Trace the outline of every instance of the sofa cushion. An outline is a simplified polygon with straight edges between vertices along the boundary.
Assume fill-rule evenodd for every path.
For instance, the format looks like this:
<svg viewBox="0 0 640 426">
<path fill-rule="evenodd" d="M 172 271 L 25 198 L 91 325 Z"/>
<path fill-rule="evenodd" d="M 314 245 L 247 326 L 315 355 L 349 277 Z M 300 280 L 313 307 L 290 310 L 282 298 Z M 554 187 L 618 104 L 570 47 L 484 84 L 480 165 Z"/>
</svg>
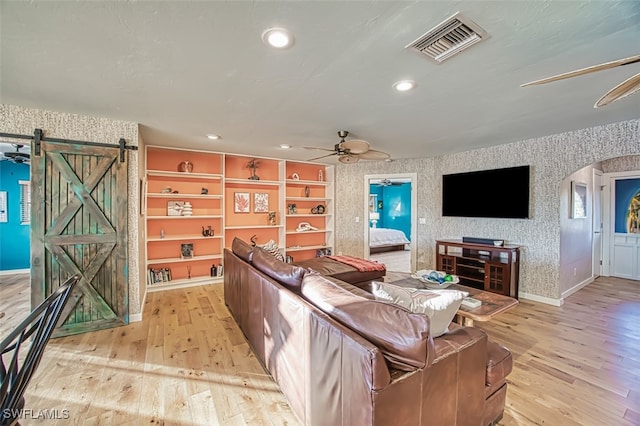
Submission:
<svg viewBox="0 0 640 426">
<path fill-rule="evenodd" d="M 277 281 L 286 287 L 294 291 L 299 292 L 302 280 L 306 272 L 306 270 L 298 266 L 288 264 L 276 258 L 261 248 L 257 247 L 253 249 L 252 263 L 255 268 Z"/>
<path fill-rule="evenodd" d="M 231 246 L 232 252 L 245 261 L 251 263 L 253 254 L 253 247 L 244 241 L 237 237 L 235 237 L 233 241 Z"/>
<path fill-rule="evenodd" d="M 316 273 L 307 273 L 302 281 L 302 295 L 310 302 L 333 318 L 356 332 L 377 346 L 383 353 L 390 367 L 405 371 L 412 371 L 426 366 L 433 347 L 433 342 L 429 333 L 429 320 L 427 316 L 413 313 L 397 305 L 371 300 L 354 294 L 344 288 Z"/>
<path fill-rule="evenodd" d="M 463 298 L 469 295 L 464 291 L 442 289 L 438 290 L 426 290 L 407 288 L 394 285 L 389 283 L 377 282 L 372 282 L 372 291 L 377 300 L 381 300 L 393 303 L 401 306 L 415 313 L 419 313 L 427 315 L 430 319 L 430 329 L 432 337 L 437 337 L 447 332 L 449 326 L 461 304 Z"/>
<path fill-rule="evenodd" d="M 358 283 L 381 279 L 386 273 L 386 271 L 369 271 L 361 272 L 354 267 L 327 257 L 321 257 L 303 260 L 294 262 L 296 265 L 316 271 L 322 275 L 327 276 L 331 276 L 343 281 L 353 284 Z"/>
</svg>

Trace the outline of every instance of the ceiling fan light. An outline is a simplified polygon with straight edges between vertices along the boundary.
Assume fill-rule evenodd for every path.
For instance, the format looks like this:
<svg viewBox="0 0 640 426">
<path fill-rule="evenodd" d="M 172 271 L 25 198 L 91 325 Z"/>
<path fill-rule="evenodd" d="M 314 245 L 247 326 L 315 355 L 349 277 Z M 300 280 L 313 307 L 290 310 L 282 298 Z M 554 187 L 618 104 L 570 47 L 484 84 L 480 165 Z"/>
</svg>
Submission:
<svg viewBox="0 0 640 426">
<path fill-rule="evenodd" d="M 355 156 L 356 155 L 346 154 L 348 155 L 343 155 L 339 157 L 339 162 L 346 164 L 351 164 L 355 163 L 359 161 L 359 157 Z"/>
</svg>

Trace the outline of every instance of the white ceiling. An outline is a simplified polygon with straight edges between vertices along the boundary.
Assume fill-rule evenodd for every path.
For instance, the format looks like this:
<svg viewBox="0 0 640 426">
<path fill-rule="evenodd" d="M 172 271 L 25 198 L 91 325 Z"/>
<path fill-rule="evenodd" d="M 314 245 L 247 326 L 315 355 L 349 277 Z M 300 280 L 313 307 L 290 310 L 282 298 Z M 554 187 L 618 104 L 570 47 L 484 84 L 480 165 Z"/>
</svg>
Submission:
<svg viewBox="0 0 640 426">
<path fill-rule="evenodd" d="M 350 130 L 350 137 L 368 140 L 374 148 L 389 152 L 393 158 L 428 157 L 506 143 L 640 117 L 640 92 L 600 109 L 592 108 L 596 100 L 612 87 L 640 71 L 640 63 L 539 86 L 520 88 L 524 82 L 640 53 L 640 1 L 631 1 L 238 1 L 97 1 L 93 2 L 0 0 L 1 62 L 0 94 L 2 103 L 139 122 L 146 143 L 304 160 L 318 155 L 318 151 L 304 150 L 303 146 L 331 147 L 338 141 L 337 130 Z M 403 47 L 459 10 L 491 34 L 489 38 L 438 66 Z M 295 33 L 295 46 L 282 52 L 266 48 L 261 39 L 262 31 L 271 26 L 283 26 Z M 419 86 L 411 93 L 395 93 L 391 86 L 397 79 L 414 79 Z M 208 133 L 222 134 L 223 140 L 213 143 L 204 137 Z M 293 149 L 281 150 L 280 143 L 292 144 Z"/>
</svg>

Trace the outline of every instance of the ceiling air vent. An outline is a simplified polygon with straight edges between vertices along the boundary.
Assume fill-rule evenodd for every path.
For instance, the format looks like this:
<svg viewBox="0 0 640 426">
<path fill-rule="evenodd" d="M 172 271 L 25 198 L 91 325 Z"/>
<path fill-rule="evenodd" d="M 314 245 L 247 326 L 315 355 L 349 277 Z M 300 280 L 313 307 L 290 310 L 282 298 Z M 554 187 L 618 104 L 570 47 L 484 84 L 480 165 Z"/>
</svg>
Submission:
<svg viewBox="0 0 640 426">
<path fill-rule="evenodd" d="M 438 63 L 440 63 L 476 43 L 489 37 L 488 33 L 471 20 L 462 15 L 458 12 L 405 47 L 425 56 Z"/>
</svg>

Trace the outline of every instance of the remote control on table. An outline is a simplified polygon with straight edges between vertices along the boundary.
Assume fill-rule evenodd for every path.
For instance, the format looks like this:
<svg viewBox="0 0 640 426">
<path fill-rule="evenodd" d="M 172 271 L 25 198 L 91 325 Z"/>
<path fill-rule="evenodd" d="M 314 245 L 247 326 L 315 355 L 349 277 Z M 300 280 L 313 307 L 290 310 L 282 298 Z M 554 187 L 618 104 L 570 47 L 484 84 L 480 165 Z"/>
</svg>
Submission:
<svg viewBox="0 0 640 426">
<path fill-rule="evenodd" d="M 472 298 L 473 297 L 467 297 L 463 299 L 461 305 L 470 308 L 476 308 L 480 306 L 481 306 L 482 302 L 480 300 Z"/>
</svg>

